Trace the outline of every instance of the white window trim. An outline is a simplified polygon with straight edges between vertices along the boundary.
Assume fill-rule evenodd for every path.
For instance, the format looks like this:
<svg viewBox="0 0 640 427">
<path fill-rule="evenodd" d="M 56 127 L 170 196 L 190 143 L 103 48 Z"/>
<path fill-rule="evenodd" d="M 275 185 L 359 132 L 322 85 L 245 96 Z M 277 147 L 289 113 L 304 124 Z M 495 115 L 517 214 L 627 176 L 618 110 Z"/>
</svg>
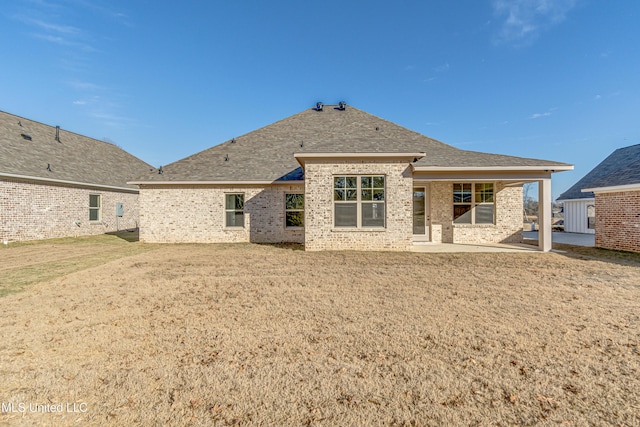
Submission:
<svg viewBox="0 0 640 427">
<path fill-rule="evenodd" d="M 241 230 L 246 228 L 246 213 L 244 208 L 246 201 L 246 196 L 244 192 L 225 192 L 223 200 L 223 223 L 225 229 L 237 230 Z M 231 226 L 227 225 L 227 212 L 237 212 L 240 210 L 234 209 L 226 209 L 226 197 L 229 195 L 243 195 L 243 207 L 242 211 L 243 215 L 243 226 L 237 226 L 233 225 Z"/>
<path fill-rule="evenodd" d="M 377 174 L 338 174 L 332 175 L 331 182 L 332 223 L 332 231 L 386 231 L 387 227 L 387 178 L 386 174 Z M 362 227 L 362 203 L 374 203 L 377 201 L 362 201 L 361 197 L 362 197 L 361 177 L 373 177 L 375 176 L 380 176 L 384 177 L 385 186 L 384 187 L 384 202 L 384 222 L 383 226 L 377 227 Z M 354 201 L 338 201 L 334 200 L 335 182 L 335 177 L 355 177 L 357 181 L 356 189 L 357 195 L 357 199 Z M 350 203 L 356 203 L 356 211 L 357 219 L 356 226 L 336 226 L 335 221 L 335 208 L 336 204 L 348 204 Z"/>
<path fill-rule="evenodd" d="M 102 206 L 102 194 L 90 193 L 89 196 L 89 222 L 94 223 L 100 222 L 102 219 L 102 212 L 101 214 Z M 91 204 L 91 196 L 97 196 L 98 203 L 98 207 L 92 207 Z M 92 220 L 91 217 L 91 211 L 94 211 L 93 210 L 97 211 L 98 215 L 97 214 L 97 219 Z"/>
<path fill-rule="evenodd" d="M 304 225 L 302 226 L 287 226 L 286 216 L 287 212 L 303 212 L 303 223 L 306 224 L 306 197 L 305 193 L 301 192 L 290 191 L 285 193 L 284 200 L 284 229 L 290 230 L 305 229 Z M 304 209 L 287 209 L 286 204 L 287 199 L 287 195 L 302 195 L 304 199 Z"/>
<path fill-rule="evenodd" d="M 452 198 L 451 211 L 453 214 L 453 209 L 455 205 L 467 205 L 471 204 L 471 223 L 456 223 L 454 218 L 452 220 L 452 225 L 456 227 L 467 227 L 471 226 L 482 227 L 491 227 L 496 225 L 497 209 L 497 205 L 496 201 L 497 197 L 497 187 L 495 182 L 487 181 L 472 182 L 454 182 L 451 190 Z M 471 183 L 471 203 L 467 203 L 461 202 L 457 203 L 453 202 L 453 185 L 458 184 L 468 184 Z M 475 197 L 476 193 L 475 189 L 477 184 L 493 184 L 493 202 L 489 203 L 483 202 L 477 203 Z M 482 223 L 476 224 L 475 207 L 481 205 L 493 205 L 493 216 L 492 223 Z"/>
</svg>

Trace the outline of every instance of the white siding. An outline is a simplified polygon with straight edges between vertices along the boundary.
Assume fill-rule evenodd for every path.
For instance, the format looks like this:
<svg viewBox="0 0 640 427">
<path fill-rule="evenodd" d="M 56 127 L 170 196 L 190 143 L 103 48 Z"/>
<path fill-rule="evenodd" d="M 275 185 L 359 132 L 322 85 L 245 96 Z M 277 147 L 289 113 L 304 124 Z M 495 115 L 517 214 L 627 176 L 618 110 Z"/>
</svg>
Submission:
<svg viewBox="0 0 640 427">
<path fill-rule="evenodd" d="M 588 229 L 587 208 L 590 205 L 595 205 L 595 199 L 580 199 L 576 200 L 568 200 L 564 201 L 564 217 L 565 231 L 568 232 L 580 233 L 595 234 L 595 229 Z"/>
</svg>

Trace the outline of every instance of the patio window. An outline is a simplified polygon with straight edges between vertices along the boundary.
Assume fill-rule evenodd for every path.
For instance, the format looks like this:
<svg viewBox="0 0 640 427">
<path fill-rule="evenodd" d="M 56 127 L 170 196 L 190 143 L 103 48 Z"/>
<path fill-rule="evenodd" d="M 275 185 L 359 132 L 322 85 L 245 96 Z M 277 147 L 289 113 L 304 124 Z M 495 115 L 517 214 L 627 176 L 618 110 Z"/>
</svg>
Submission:
<svg viewBox="0 0 640 427">
<path fill-rule="evenodd" d="M 385 177 L 381 175 L 368 175 L 366 176 L 334 176 L 334 226 L 338 228 L 385 228 Z"/>
<path fill-rule="evenodd" d="M 588 205 L 587 208 L 587 223 L 588 229 L 595 229 L 595 205 Z"/>
<path fill-rule="evenodd" d="M 237 193 L 233 194 L 225 194 L 225 227 L 244 227 L 244 193 Z"/>
<path fill-rule="evenodd" d="M 456 224 L 494 224 L 495 210 L 494 183 L 453 183 L 453 222 Z"/>
<path fill-rule="evenodd" d="M 304 194 L 285 194 L 285 226 L 288 228 L 304 227 Z"/>
<path fill-rule="evenodd" d="M 101 196 L 96 194 L 90 194 L 89 197 L 89 221 L 100 221 L 101 201 Z"/>
</svg>

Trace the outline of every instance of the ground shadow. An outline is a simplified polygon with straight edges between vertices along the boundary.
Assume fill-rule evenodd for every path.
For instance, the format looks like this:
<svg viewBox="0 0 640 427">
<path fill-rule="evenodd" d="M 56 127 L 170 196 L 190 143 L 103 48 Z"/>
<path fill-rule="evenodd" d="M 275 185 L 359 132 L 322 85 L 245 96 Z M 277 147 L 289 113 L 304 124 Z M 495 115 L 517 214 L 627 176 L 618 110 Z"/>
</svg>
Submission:
<svg viewBox="0 0 640 427">
<path fill-rule="evenodd" d="M 104 234 L 110 235 L 113 235 L 121 239 L 131 243 L 140 241 L 139 240 L 139 229 L 137 228 L 135 229 L 124 230 L 113 232 L 109 232 Z"/>
<path fill-rule="evenodd" d="M 289 250 L 296 251 L 304 251 L 304 245 L 299 243 L 289 243 L 285 242 L 279 243 L 263 243 L 253 242 L 252 244 L 260 245 L 263 246 L 267 246 L 279 249 Z"/>
<path fill-rule="evenodd" d="M 575 259 L 588 260 L 595 260 L 627 266 L 636 266 L 640 267 L 640 253 L 636 253 L 623 251 L 619 251 L 593 247 L 573 245 L 553 242 L 552 246 L 553 250 L 560 254 Z M 539 241 L 531 239 L 524 239 L 524 243 L 537 246 Z"/>
</svg>

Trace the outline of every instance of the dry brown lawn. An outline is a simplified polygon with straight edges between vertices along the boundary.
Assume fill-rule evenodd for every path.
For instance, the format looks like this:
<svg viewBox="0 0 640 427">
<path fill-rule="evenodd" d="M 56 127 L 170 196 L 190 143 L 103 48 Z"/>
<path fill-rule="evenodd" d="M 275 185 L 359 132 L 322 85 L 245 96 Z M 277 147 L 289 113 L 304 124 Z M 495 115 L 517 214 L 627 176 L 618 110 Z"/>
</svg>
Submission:
<svg viewBox="0 0 640 427">
<path fill-rule="evenodd" d="M 580 254 L 534 253 L 448 254 L 335 252 L 305 253 L 296 246 L 238 245 L 149 245 L 102 240 L 93 244 L 112 248 L 102 263 L 68 264 L 68 260 L 92 256 L 82 245 L 70 242 L 1 248 L 0 286 L 20 276 L 23 289 L 0 298 L 0 400 L 4 405 L 0 425 L 410 425 L 640 425 L 640 256 L 621 256 L 593 249 Z M 63 403 L 87 412 L 31 412 L 29 404 L 52 405 Z M 61 266 L 52 277 L 30 277 L 23 269 L 52 264 Z M 12 402 L 16 412 L 6 412 Z"/>
</svg>

